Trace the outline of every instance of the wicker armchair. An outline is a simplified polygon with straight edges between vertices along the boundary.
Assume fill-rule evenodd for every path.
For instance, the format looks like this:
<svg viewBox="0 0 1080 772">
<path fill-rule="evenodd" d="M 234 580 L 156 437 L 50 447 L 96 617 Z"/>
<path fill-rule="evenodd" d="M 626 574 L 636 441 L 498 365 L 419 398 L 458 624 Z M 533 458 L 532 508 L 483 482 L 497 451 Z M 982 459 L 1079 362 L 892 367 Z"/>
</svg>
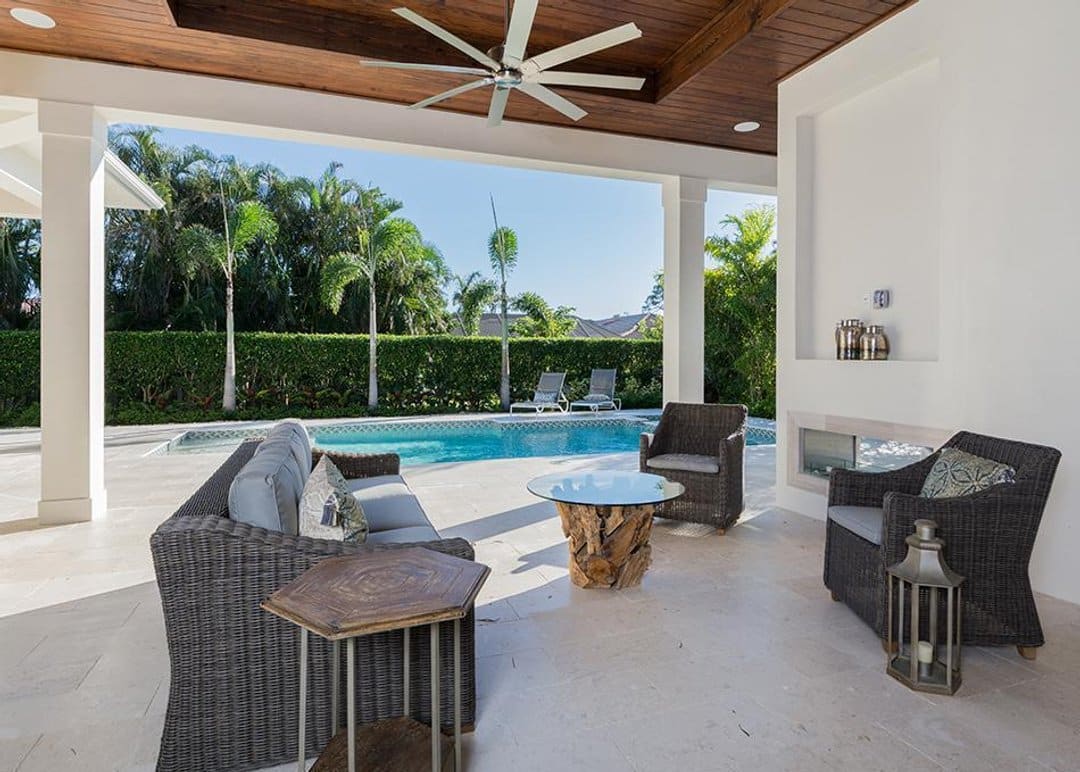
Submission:
<svg viewBox="0 0 1080 772">
<path fill-rule="evenodd" d="M 1010 465 L 1016 470 L 1015 482 L 997 485 L 973 495 L 941 499 L 923 498 L 919 494 L 938 453 L 896 471 L 873 473 L 834 469 L 830 476 L 824 570 L 824 582 L 834 599 L 845 603 L 884 639 L 887 613 L 886 567 L 902 560 L 906 552 L 905 538 L 913 532 L 915 519 L 925 518 L 937 521 L 950 567 L 965 577 L 962 616 L 963 643 L 975 645 L 1015 645 L 1023 656 L 1032 659 L 1044 639 L 1028 575 L 1029 559 L 1061 453 L 1052 448 L 962 432 L 954 436 L 944 445 Z M 882 508 L 875 540 L 858 534 L 834 519 L 835 507 Z"/>
<path fill-rule="evenodd" d="M 258 440 L 243 443 L 182 507 L 151 535 L 151 549 L 161 597 L 171 666 L 169 697 L 157 767 L 158 772 L 217 772 L 264 768 L 297 759 L 298 638 L 295 627 L 259 609 L 260 601 L 325 557 L 419 545 L 467 559 L 474 559 L 472 545 L 460 538 L 413 544 L 358 545 L 273 532 L 228 519 L 229 484 L 258 447 Z M 356 639 L 358 678 L 355 709 L 362 723 L 402 715 L 403 642 L 401 630 Z M 308 674 L 307 749 L 310 758 L 330 741 L 331 644 L 312 636 Z M 411 647 L 411 716 L 430 722 L 430 660 L 427 636 L 414 636 Z M 471 726 L 475 715 L 474 618 L 471 612 L 462 625 L 462 723 Z M 398 473 L 397 455 L 330 454 L 336 466 L 350 479 Z M 445 728 L 452 725 L 452 625 L 443 625 L 441 693 Z"/>
<path fill-rule="evenodd" d="M 686 489 L 684 496 L 665 504 L 660 513 L 663 517 L 686 521 L 716 525 L 722 533 L 737 521 L 743 510 L 743 459 L 748 409 L 743 405 L 667 403 L 654 434 L 642 434 L 640 441 L 639 467 L 641 471 L 659 474 L 670 480 L 682 483 Z"/>
</svg>

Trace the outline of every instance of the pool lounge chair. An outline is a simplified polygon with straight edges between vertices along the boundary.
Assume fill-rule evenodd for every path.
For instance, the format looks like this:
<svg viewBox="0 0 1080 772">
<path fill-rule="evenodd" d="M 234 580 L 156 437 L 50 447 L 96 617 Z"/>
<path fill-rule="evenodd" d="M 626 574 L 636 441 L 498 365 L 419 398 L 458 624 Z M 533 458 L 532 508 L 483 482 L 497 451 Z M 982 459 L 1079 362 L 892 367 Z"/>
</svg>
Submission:
<svg viewBox="0 0 1080 772">
<path fill-rule="evenodd" d="M 532 400 L 512 403 L 510 407 L 510 414 L 517 410 L 533 410 L 538 414 L 550 409 L 567 412 L 568 408 L 568 401 L 563 391 L 566 372 L 546 372 L 541 375 L 533 396 Z"/>
<path fill-rule="evenodd" d="M 617 369 L 592 369 L 588 395 L 582 399 L 573 401 L 570 405 L 571 412 L 577 407 L 584 407 L 596 412 L 602 409 L 621 410 L 621 400 L 614 397 Z"/>
</svg>

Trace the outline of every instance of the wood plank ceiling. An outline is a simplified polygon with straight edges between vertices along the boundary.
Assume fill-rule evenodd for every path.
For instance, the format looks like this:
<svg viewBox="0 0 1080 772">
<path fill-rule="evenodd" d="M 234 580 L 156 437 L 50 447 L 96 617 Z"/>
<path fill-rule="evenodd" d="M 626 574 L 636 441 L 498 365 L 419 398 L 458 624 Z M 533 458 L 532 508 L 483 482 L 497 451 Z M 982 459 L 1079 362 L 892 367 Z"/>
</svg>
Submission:
<svg viewBox="0 0 1080 772">
<path fill-rule="evenodd" d="M 55 0 L 0 0 L 0 48 L 136 65 L 296 87 L 408 104 L 463 83 L 468 76 L 366 69 L 357 64 L 356 57 L 472 66 L 468 58 L 390 12 L 404 4 L 483 50 L 501 43 L 504 27 L 505 0 Z M 643 37 L 559 68 L 647 77 L 641 94 L 555 87 L 590 113 L 576 124 L 521 93 L 511 94 L 506 119 L 669 140 L 769 154 L 776 153 L 776 94 L 778 81 L 892 15 L 914 0 L 540 0 L 528 52 L 537 53 L 627 22 L 636 22 Z M 491 89 L 478 89 L 442 103 L 437 109 L 486 115 Z M 7 12 L 17 6 L 45 12 L 58 22 L 53 30 L 36 30 L 17 23 Z M 759 121 L 760 131 L 742 134 L 731 128 L 740 121 Z"/>
</svg>

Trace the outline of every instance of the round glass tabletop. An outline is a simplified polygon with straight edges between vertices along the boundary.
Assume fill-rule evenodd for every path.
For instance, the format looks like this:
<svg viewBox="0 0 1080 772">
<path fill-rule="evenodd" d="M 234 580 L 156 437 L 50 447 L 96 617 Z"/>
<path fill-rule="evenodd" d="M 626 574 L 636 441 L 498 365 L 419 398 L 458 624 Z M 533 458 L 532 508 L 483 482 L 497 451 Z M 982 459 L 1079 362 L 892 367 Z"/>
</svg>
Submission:
<svg viewBox="0 0 1080 772">
<path fill-rule="evenodd" d="M 527 484 L 528 491 L 539 497 L 562 503 L 601 506 L 630 506 L 661 503 L 676 498 L 685 492 L 684 486 L 658 475 L 628 471 L 584 471 L 573 473 L 558 473 L 535 478 Z"/>
</svg>

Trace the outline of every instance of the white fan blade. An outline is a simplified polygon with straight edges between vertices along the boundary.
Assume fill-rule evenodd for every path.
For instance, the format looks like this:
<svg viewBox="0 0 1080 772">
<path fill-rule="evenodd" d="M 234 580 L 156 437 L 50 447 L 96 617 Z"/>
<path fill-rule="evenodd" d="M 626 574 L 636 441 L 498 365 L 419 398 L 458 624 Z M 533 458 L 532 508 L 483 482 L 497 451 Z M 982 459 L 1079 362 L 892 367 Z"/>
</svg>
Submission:
<svg viewBox="0 0 1080 772">
<path fill-rule="evenodd" d="M 396 14 L 418 26 L 452 46 L 492 70 L 499 70 L 501 65 L 489 56 L 450 32 L 407 8 L 402 7 L 393 9 Z"/>
<path fill-rule="evenodd" d="M 514 0 L 507 36 L 504 46 L 503 58 L 506 63 L 515 66 L 519 64 L 524 56 L 526 47 L 531 31 L 539 0 Z"/>
<path fill-rule="evenodd" d="M 459 86 L 410 105 L 410 109 L 418 109 L 426 107 L 461 94 L 490 84 L 489 80 L 483 79 Z"/>
<path fill-rule="evenodd" d="M 536 83 L 523 83 L 516 87 L 525 93 L 575 121 L 581 120 L 588 113 L 550 89 Z"/>
<path fill-rule="evenodd" d="M 524 63 L 530 65 L 531 69 L 542 71 L 566 62 L 639 38 L 642 34 L 639 28 L 633 22 L 596 34 L 554 49 L 529 59 Z"/>
<path fill-rule="evenodd" d="M 645 78 L 560 71 L 543 71 L 533 78 L 533 82 L 544 84 L 615 89 L 638 90 L 642 88 L 645 82 Z"/>
<path fill-rule="evenodd" d="M 491 100 L 489 109 L 487 125 L 490 127 L 498 126 L 502 121 L 503 116 L 507 103 L 510 89 L 495 88 Z"/>
<path fill-rule="evenodd" d="M 481 75 L 489 75 L 490 71 L 477 67 L 468 67 L 415 63 L 393 62 L 374 60 L 361 60 L 361 64 L 365 67 L 439 72 Z"/>
</svg>

